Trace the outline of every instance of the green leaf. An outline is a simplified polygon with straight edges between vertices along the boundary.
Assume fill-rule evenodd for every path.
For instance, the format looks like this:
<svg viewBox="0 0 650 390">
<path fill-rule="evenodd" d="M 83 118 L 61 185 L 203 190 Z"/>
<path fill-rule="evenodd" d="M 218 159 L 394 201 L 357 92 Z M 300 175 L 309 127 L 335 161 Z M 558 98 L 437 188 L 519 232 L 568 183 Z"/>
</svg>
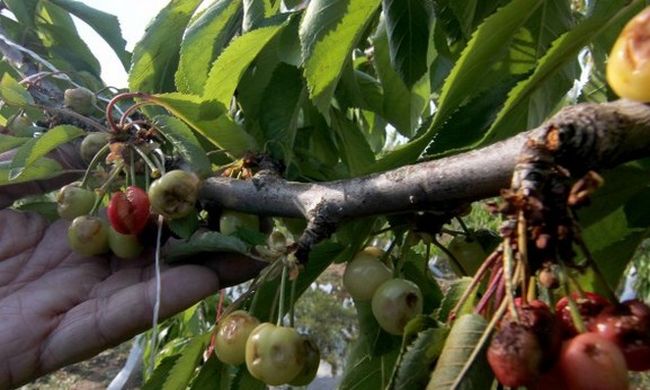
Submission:
<svg viewBox="0 0 650 390">
<path fill-rule="evenodd" d="M 331 122 L 332 128 L 336 135 L 339 144 L 339 148 L 343 153 L 341 157 L 348 168 L 351 177 L 357 176 L 368 172 L 375 162 L 374 154 L 363 133 L 355 123 L 346 118 L 344 114 L 337 110 L 333 110 Z"/>
<path fill-rule="evenodd" d="M 130 64 L 130 54 L 125 50 L 126 42 L 123 37 L 118 19 L 115 15 L 112 15 L 88 6 L 79 1 L 69 0 L 48 0 L 81 19 L 98 33 L 114 51 L 124 67 L 127 71 Z"/>
<path fill-rule="evenodd" d="M 362 339 L 359 339 L 352 344 L 350 353 L 348 357 L 342 378 L 338 388 L 342 390 L 384 389 L 389 382 L 392 369 L 399 355 L 400 349 L 398 343 L 387 353 L 377 356 L 371 356 L 367 351 L 367 347 Z"/>
<path fill-rule="evenodd" d="M 311 98 L 318 109 L 325 117 L 329 118 L 329 106 L 341 73 L 346 63 L 351 60 L 351 51 L 356 45 L 366 27 L 374 17 L 380 4 L 380 0 L 311 0 L 308 5 L 303 17 L 299 31 L 302 48 L 302 55 L 304 62 L 304 72 Z"/>
<path fill-rule="evenodd" d="M 285 155 L 285 151 L 292 151 L 296 135 L 298 116 L 304 88 L 302 77 L 300 72 L 296 67 L 282 63 L 276 68 L 270 81 L 263 94 L 261 105 L 264 109 L 260 113 L 260 126 L 262 130 L 264 139 L 268 144 L 273 156 L 287 161 L 290 156 Z"/>
<path fill-rule="evenodd" d="M 14 15 L 19 22 L 29 27 L 34 28 L 35 26 L 34 22 L 35 18 L 36 8 L 39 0 L 7 0 L 3 2 L 7 7 Z"/>
<path fill-rule="evenodd" d="M 180 120 L 170 116 L 162 115 L 154 118 L 155 125 L 161 132 L 164 137 L 173 145 L 174 149 L 192 169 L 196 174 L 203 178 L 208 177 L 212 172 L 211 167 L 211 163 L 201 145 L 188 126 Z"/>
<path fill-rule="evenodd" d="M 175 76 L 176 86 L 180 92 L 195 94 L 203 94 L 204 85 L 208 77 L 208 73 L 211 65 L 228 44 L 238 30 L 242 6 L 242 0 L 218 0 L 212 4 L 195 20 L 189 26 L 185 34 L 181 45 L 179 66 Z"/>
<path fill-rule="evenodd" d="M 382 2 L 389 42 L 391 64 L 397 71 L 407 87 L 411 87 L 426 73 L 428 66 L 427 61 L 428 45 L 432 20 L 432 10 L 429 2 L 419 0 L 383 0 Z"/>
<path fill-rule="evenodd" d="M 260 28 L 249 32 L 237 38 L 224 50 L 211 67 L 205 86 L 203 94 L 204 99 L 209 100 L 215 100 L 227 107 L 230 105 L 230 101 L 241 78 L 248 67 L 258 54 L 274 36 L 280 32 L 286 24 L 284 23 Z"/>
<path fill-rule="evenodd" d="M 407 87 L 402 79 L 399 75 L 393 68 L 390 62 L 389 45 L 385 23 L 380 23 L 374 37 L 374 54 L 373 59 L 375 68 L 383 90 L 383 109 L 379 113 L 403 135 L 407 137 L 413 136 L 413 131 L 417 125 L 419 117 L 428 99 L 423 97 L 419 94 L 414 93 Z"/>
<path fill-rule="evenodd" d="M 226 235 L 213 231 L 202 231 L 194 234 L 189 240 L 181 241 L 169 246 L 164 253 L 166 262 L 171 263 L 186 259 L 202 253 L 227 252 L 232 253 L 248 254 L 248 246 L 238 238 Z"/>
<path fill-rule="evenodd" d="M 156 17 L 148 27 L 142 40 L 136 44 L 133 52 L 131 69 L 129 73 L 129 88 L 133 91 L 139 91 L 156 93 L 173 91 L 175 87 L 173 77 L 178 65 L 180 46 L 184 31 L 191 17 L 202 0 L 172 0 Z"/>
<path fill-rule="evenodd" d="M 192 382 L 190 389 L 193 390 L 204 390 L 213 388 L 220 389 L 227 389 L 230 379 L 230 366 L 227 365 L 219 361 L 215 354 L 212 354 L 208 360 L 202 365 L 199 372 L 196 377 Z"/>
<path fill-rule="evenodd" d="M 488 69 L 509 52 L 504 49 L 509 46 L 511 41 L 520 28 L 541 4 L 542 0 L 513 0 L 486 19 L 474 33 L 443 85 L 438 103 L 438 108 L 431 126 L 423 135 L 390 153 L 383 159 L 378 162 L 376 170 L 383 170 L 413 162 L 435 136 L 437 128 L 448 119 L 451 114 L 461 105 L 478 92 L 475 87 L 485 79 L 484 69 Z"/>
<path fill-rule="evenodd" d="M 243 0 L 243 13 L 242 30 L 245 32 L 252 30 L 255 28 L 259 27 L 262 22 L 270 11 L 270 4 L 265 0 Z"/>
<path fill-rule="evenodd" d="M 507 80 L 502 80 L 499 84 L 476 96 L 457 109 L 439 129 L 431 144 L 427 149 L 425 154 L 429 156 L 435 155 L 438 157 L 466 149 L 481 139 L 489 128 L 500 110 L 510 91 L 525 75 L 521 75 Z"/>
<path fill-rule="evenodd" d="M 57 176 L 62 173 L 62 168 L 60 164 L 54 160 L 47 158 L 41 158 L 41 159 L 34 161 L 30 166 L 23 170 L 20 176 L 10 181 L 9 177 L 11 170 L 11 161 L 4 161 L 0 162 L 0 186 L 50 178 Z"/>
<path fill-rule="evenodd" d="M 85 135 L 84 130 L 70 125 L 60 125 L 49 130 L 40 137 L 32 139 L 19 147 L 11 163 L 9 177 L 10 180 L 14 180 L 24 172 L 30 165 L 61 145 L 81 136 Z"/>
<path fill-rule="evenodd" d="M 431 328 L 418 333 L 416 339 L 409 346 L 406 351 L 402 356 L 394 386 L 394 390 L 424 389 L 428 383 L 433 364 L 440 354 L 442 350 L 449 331 L 447 328 Z"/>
<path fill-rule="evenodd" d="M 24 86 L 20 84 L 8 73 L 4 73 L 0 82 L 0 96 L 4 102 L 10 105 L 15 105 L 21 107 L 33 104 L 35 103 L 31 95 Z"/>
<path fill-rule="evenodd" d="M 37 213 L 46 218 L 48 222 L 52 223 L 59 219 L 60 219 L 57 209 L 57 202 L 53 201 L 34 201 L 22 202 L 17 205 L 15 204 L 12 206 L 14 209 L 26 212 Z"/>
<path fill-rule="evenodd" d="M 583 229 L 582 236 L 611 288 L 616 288 L 625 269 L 639 244 L 648 235 L 650 224 L 650 208 L 645 200 L 650 194 L 649 169 L 638 163 L 630 163 L 618 167 L 604 174 L 605 185 L 593 194 L 590 205 L 580 210 L 578 214 L 579 220 Z M 603 286 L 593 286 L 598 289 Z"/>
<path fill-rule="evenodd" d="M 492 373 L 487 364 L 485 353 L 481 352 L 468 372 L 463 378 L 458 378 L 461 371 L 468 361 L 474 349 L 487 327 L 487 323 L 482 316 L 474 314 L 466 314 L 457 319 L 452 327 L 426 389 L 432 390 L 453 388 L 462 389 L 470 389 L 489 388 L 493 378 Z M 487 349 L 485 344 L 482 349 Z"/>
<path fill-rule="evenodd" d="M 528 99 L 531 95 L 543 83 L 555 75 L 557 71 L 576 56 L 580 50 L 603 31 L 607 30 L 610 26 L 631 17 L 641 1 L 637 0 L 624 7 L 625 0 L 613 0 L 605 2 L 598 2 L 593 13 L 576 27 L 553 42 L 552 46 L 540 60 L 538 66 L 530 77 L 516 86 L 510 93 L 509 97 L 486 136 L 481 140 L 480 145 L 491 143 L 508 137 L 513 134 L 525 130 L 512 125 L 518 120 L 521 113 L 520 106 L 528 103 Z"/>
<path fill-rule="evenodd" d="M 476 11 L 478 0 L 449 0 L 448 2 L 451 10 L 456 17 L 459 23 L 459 25 L 465 37 L 470 37 L 473 27 L 474 18 Z"/>
<path fill-rule="evenodd" d="M 0 134 L 0 153 L 2 153 L 15 148 L 31 140 L 33 138 L 23 137 L 16 137 L 4 134 Z"/>
<path fill-rule="evenodd" d="M 237 390 L 241 389 L 252 390 L 264 390 L 268 388 L 267 385 L 253 377 L 248 371 L 245 366 L 237 366 L 237 372 L 235 376 L 231 382 L 228 389 Z"/>
<path fill-rule="evenodd" d="M 165 382 L 169 376 L 170 371 L 172 370 L 176 362 L 181 356 L 181 354 L 177 354 L 165 357 L 156 367 L 152 374 L 147 381 L 142 387 L 142 390 L 159 390 L 163 387 Z"/>
<path fill-rule="evenodd" d="M 98 61 L 86 44 L 79 36 L 76 27 L 70 14 L 60 7 L 51 2 L 43 1 L 39 1 L 37 7 L 35 20 L 36 26 L 36 31 L 44 47 L 48 49 L 50 60 L 63 59 L 68 65 L 64 67 L 58 66 L 64 70 L 75 71 L 86 71 L 97 77 L 100 77 L 101 67 Z"/>
<path fill-rule="evenodd" d="M 447 322 L 449 316 L 456 305 L 460 300 L 461 297 L 470 285 L 471 283 L 471 278 L 467 277 L 463 277 L 454 282 L 447 291 L 441 302 L 440 307 L 437 311 L 436 318 L 441 322 Z M 476 294 L 473 294 L 467 302 L 456 315 L 457 317 L 470 312 L 474 305 Z"/>
<path fill-rule="evenodd" d="M 207 334 L 195 337 L 183 349 L 179 358 L 175 360 L 174 366 L 169 371 L 169 373 L 162 387 L 162 390 L 168 390 L 185 389 L 189 383 L 202 356 L 203 352 L 207 346 L 211 337 L 211 333 L 205 333 Z"/>
<path fill-rule="evenodd" d="M 241 157 L 247 152 L 257 150 L 255 141 L 240 125 L 235 122 L 226 114 L 222 114 L 225 110 L 222 105 L 213 101 L 209 101 L 197 96 L 178 93 L 170 93 L 152 96 L 153 100 L 181 119 L 210 142 L 235 157 Z"/>
<path fill-rule="evenodd" d="M 170 229 L 174 234 L 183 239 L 188 239 L 199 227 L 198 213 L 195 211 L 182 218 L 178 218 L 168 221 L 168 225 Z"/>
</svg>

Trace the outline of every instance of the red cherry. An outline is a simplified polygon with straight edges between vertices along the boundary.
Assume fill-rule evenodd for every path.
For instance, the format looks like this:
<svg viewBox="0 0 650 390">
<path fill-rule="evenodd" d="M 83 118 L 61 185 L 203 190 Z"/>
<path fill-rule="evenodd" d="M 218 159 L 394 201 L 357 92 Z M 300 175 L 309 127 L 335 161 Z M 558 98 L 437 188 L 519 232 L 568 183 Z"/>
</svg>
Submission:
<svg viewBox="0 0 650 390">
<path fill-rule="evenodd" d="M 143 229 L 147 222 L 150 212 L 150 202 L 147 193 L 139 187 L 134 186 L 130 186 L 123 192 L 115 192 L 112 196 L 107 209 L 108 218 L 113 228 L 118 232 L 124 234 L 137 234 Z"/>
<path fill-rule="evenodd" d="M 642 302 L 638 300 L 630 300 L 615 306 L 613 305 L 603 310 L 593 322 L 589 325 L 589 330 L 602 336 L 619 346 L 622 351 L 625 358 L 628 369 L 634 371 L 644 371 L 650 369 L 650 308 Z"/>
<path fill-rule="evenodd" d="M 564 377 L 570 389 L 580 390 L 584 389 L 595 390 L 628 389 L 628 375 L 624 357 L 617 345 L 596 333 L 587 332 L 579 335 L 566 342 L 562 350 L 559 363 Z"/>
<path fill-rule="evenodd" d="M 496 377 L 503 385 L 512 387 L 529 386 L 536 382 L 541 375 L 549 370 L 555 362 L 559 352 L 561 343 L 559 323 L 544 301 L 534 300 L 523 304 L 521 299 L 515 299 L 515 304 L 517 308 L 518 319 L 514 319 L 508 312 L 501 321 L 489 347 L 487 355 L 489 363 Z"/>
<path fill-rule="evenodd" d="M 586 327 L 589 328 L 591 324 L 601 311 L 605 308 L 611 305 L 609 301 L 601 295 L 591 292 L 586 292 L 581 297 L 577 292 L 573 292 L 571 296 L 576 303 L 579 312 Z M 568 339 L 573 337 L 579 333 L 575 327 L 571 315 L 568 298 L 564 296 L 556 304 L 556 313 L 561 325 L 563 337 Z"/>
</svg>

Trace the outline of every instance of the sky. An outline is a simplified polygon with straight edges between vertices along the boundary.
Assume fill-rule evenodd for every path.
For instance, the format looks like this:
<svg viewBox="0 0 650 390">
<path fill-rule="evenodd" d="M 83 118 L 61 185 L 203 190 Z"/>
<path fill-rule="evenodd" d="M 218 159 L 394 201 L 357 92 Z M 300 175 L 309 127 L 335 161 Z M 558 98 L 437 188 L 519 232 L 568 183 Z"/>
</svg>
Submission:
<svg viewBox="0 0 650 390">
<path fill-rule="evenodd" d="M 142 37 L 149 22 L 164 6 L 168 4 L 169 0 L 80 0 L 86 4 L 92 7 L 117 16 L 121 25 L 122 34 L 127 43 L 127 50 L 131 51 L 135 45 Z M 101 63 L 102 69 L 102 78 L 108 85 L 120 88 L 127 86 L 127 73 L 110 47 L 88 26 L 80 20 L 76 20 L 77 27 L 81 36 Z"/>
</svg>

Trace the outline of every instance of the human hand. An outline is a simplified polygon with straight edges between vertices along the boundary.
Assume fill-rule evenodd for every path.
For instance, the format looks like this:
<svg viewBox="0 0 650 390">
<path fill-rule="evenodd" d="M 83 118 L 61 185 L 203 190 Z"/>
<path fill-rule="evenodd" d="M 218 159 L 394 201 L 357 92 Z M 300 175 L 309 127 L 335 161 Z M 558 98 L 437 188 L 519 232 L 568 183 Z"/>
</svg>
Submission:
<svg viewBox="0 0 650 390">
<path fill-rule="evenodd" d="M 41 216 L 0 209 L 0 388 L 15 387 L 56 369 L 92 356 L 109 347 L 119 344 L 151 326 L 155 292 L 155 284 L 151 253 L 135 260 L 123 260 L 113 256 L 83 257 L 69 249 L 66 238 L 68 222 L 61 220 L 49 225 Z M 207 265 L 184 265 L 162 268 L 161 281 L 162 287 L 160 313 L 161 318 L 171 316 L 224 287 L 244 281 L 259 272 L 261 265 L 253 260 L 240 255 L 220 254 Z"/>
</svg>

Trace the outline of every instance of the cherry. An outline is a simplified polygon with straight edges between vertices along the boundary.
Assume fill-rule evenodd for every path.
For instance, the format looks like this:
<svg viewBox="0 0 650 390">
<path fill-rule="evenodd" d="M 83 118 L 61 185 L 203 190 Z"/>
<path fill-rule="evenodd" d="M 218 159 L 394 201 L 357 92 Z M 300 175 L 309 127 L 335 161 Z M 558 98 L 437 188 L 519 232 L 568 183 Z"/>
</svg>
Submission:
<svg viewBox="0 0 650 390">
<path fill-rule="evenodd" d="M 618 37 L 612 49 L 607 62 L 606 76 L 609 84 L 616 94 L 624 98 L 644 102 L 650 102 L 650 9 L 646 8 L 628 23 Z"/>
<path fill-rule="evenodd" d="M 260 221 L 258 216 L 229 210 L 226 210 L 221 214 L 219 222 L 220 231 L 222 234 L 231 235 L 241 228 L 253 231 L 260 231 Z"/>
<path fill-rule="evenodd" d="M 254 377 L 269 385 L 275 386 L 288 383 L 296 378 L 303 370 L 305 363 L 305 350 L 303 338 L 292 328 L 277 326 L 270 323 L 262 323 L 251 332 L 246 342 L 245 359 L 248 371 Z"/>
<path fill-rule="evenodd" d="M 219 321 L 216 331 L 215 344 L 215 352 L 218 358 L 223 362 L 229 364 L 237 365 L 245 362 L 245 353 L 247 340 L 252 331 L 260 324 L 259 320 L 244 310 L 238 310 L 231 313 Z"/>
<path fill-rule="evenodd" d="M 423 307 L 423 299 L 422 294 L 418 286 L 413 282 L 403 279 L 392 279 L 385 282 L 377 288 L 372 298 L 371 304 L 373 314 L 381 327 L 388 333 L 396 335 L 402 335 L 406 324 L 417 315 L 422 313 Z"/>
<path fill-rule="evenodd" d="M 80 149 L 80 153 L 83 160 L 89 163 L 104 145 L 105 146 L 109 141 L 109 137 L 108 133 L 100 132 L 92 132 L 85 136 L 81 144 Z"/>
<path fill-rule="evenodd" d="M 536 335 L 522 324 L 514 321 L 509 321 L 499 327 L 494 335 L 487 352 L 488 362 L 498 381 L 505 386 L 514 387 L 527 386 L 533 383 L 540 374 L 540 368 L 543 357 L 542 348 Z"/>
<path fill-rule="evenodd" d="M 113 228 L 118 232 L 124 234 L 138 234 L 144 227 L 147 223 L 150 212 L 150 203 L 149 198 L 146 192 L 137 186 L 128 186 L 124 192 L 115 192 L 112 196 L 107 209 L 108 218 Z"/>
<path fill-rule="evenodd" d="M 108 232 L 108 241 L 110 249 L 116 256 L 125 259 L 133 259 L 139 256 L 144 247 L 140 242 L 137 235 L 133 234 L 123 234 L 116 231 L 113 227 L 109 227 Z"/>
<path fill-rule="evenodd" d="M 622 351 L 626 361 L 628 369 L 635 371 L 644 371 L 650 369 L 650 308 L 642 302 L 638 300 L 630 300 L 617 305 L 613 305 L 604 309 L 590 325 L 589 329 L 619 346 Z"/>
<path fill-rule="evenodd" d="M 195 208 L 195 204 L 197 200 L 200 183 L 199 178 L 193 173 L 181 170 L 173 170 L 165 174 L 153 182 L 148 192 L 153 211 L 170 219 L 175 219 L 184 217 L 190 214 Z"/>
<path fill-rule="evenodd" d="M 607 299 L 598 294 L 591 292 L 586 292 L 581 297 L 576 291 L 571 294 L 572 299 L 575 301 L 585 326 L 589 328 L 592 322 L 603 309 L 611 305 Z M 561 325 L 564 338 L 571 338 L 579 333 L 575 327 L 571 314 L 569 305 L 569 301 L 567 297 L 562 297 L 556 304 L 555 310 Z"/>
<path fill-rule="evenodd" d="M 307 336 L 302 336 L 305 353 L 305 362 L 302 370 L 294 379 L 289 382 L 290 385 L 295 386 L 305 386 L 313 381 L 317 373 L 320 363 L 320 351 L 317 345 Z"/>
<path fill-rule="evenodd" d="M 516 299 L 515 304 L 517 312 L 517 318 L 513 318 L 509 311 L 502 319 L 488 349 L 488 361 L 499 382 L 507 386 L 527 386 L 534 382 L 541 374 L 547 371 L 552 367 L 559 352 L 561 343 L 560 328 L 556 318 L 545 303 L 536 299 L 525 304 L 520 299 Z"/>
<path fill-rule="evenodd" d="M 93 256 L 105 253 L 109 251 L 108 236 L 108 231 L 106 223 L 97 217 L 91 216 L 79 216 L 73 220 L 68 229 L 68 241 L 71 248 L 78 253 L 85 256 Z"/>
<path fill-rule="evenodd" d="M 566 342 L 561 352 L 559 364 L 564 378 L 570 389 L 575 390 L 595 390 L 628 389 L 628 375 L 624 356 L 616 344 L 596 333 L 587 332 L 579 335 Z"/>
<path fill-rule="evenodd" d="M 456 273 L 461 274 L 465 271 L 469 275 L 473 275 L 478 269 L 488 255 L 481 245 L 478 240 L 462 235 L 458 235 L 453 238 L 448 245 L 447 248 L 459 263 L 463 266 L 464 270 L 459 269 L 454 261 L 450 259 L 449 263 Z"/>
<path fill-rule="evenodd" d="M 372 299 L 373 295 L 379 286 L 393 277 L 391 269 L 379 260 L 384 252 L 374 247 L 368 247 L 356 254 L 352 261 L 347 264 L 343 277 L 343 284 L 348 293 L 356 300 L 365 301 Z"/>
<path fill-rule="evenodd" d="M 94 93 L 86 88 L 82 87 L 67 89 L 64 92 L 64 105 L 74 111 L 80 114 L 85 115 L 91 114 L 95 110 L 96 98 Z"/>
<path fill-rule="evenodd" d="M 57 211 L 60 217 L 68 220 L 72 220 L 79 216 L 88 214 L 92 209 L 96 200 L 96 196 L 94 192 L 80 187 L 80 184 L 75 182 L 67 185 L 61 188 L 57 195 Z"/>
</svg>

